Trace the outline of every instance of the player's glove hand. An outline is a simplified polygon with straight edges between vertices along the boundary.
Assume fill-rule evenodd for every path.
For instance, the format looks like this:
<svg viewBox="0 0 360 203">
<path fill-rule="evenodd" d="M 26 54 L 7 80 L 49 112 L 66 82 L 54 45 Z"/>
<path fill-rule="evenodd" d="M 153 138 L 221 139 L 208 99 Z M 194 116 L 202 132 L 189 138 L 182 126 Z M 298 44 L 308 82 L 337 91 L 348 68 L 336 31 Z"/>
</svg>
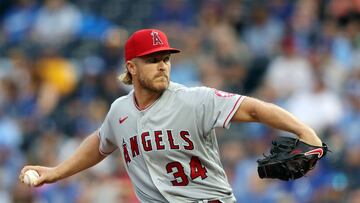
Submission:
<svg viewBox="0 0 360 203">
<path fill-rule="evenodd" d="M 257 160 L 258 164 L 258 173 L 260 178 L 271 178 L 283 180 L 288 181 L 288 180 L 297 179 L 305 175 L 309 171 L 314 168 L 318 160 L 325 156 L 328 150 L 327 146 L 324 142 L 322 147 L 314 146 L 307 144 L 303 142 L 298 139 L 287 137 L 279 137 L 272 142 L 272 146 L 270 151 L 270 155 L 263 155 L 266 157 L 261 159 Z"/>
</svg>

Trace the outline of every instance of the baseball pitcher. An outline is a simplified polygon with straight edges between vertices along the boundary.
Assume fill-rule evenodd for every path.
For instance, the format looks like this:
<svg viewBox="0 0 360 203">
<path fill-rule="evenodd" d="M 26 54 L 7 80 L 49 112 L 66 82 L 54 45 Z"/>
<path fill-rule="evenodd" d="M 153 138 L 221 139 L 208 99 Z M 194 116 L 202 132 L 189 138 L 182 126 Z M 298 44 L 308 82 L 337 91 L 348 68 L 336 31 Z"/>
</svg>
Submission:
<svg viewBox="0 0 360 203">
<path fill-rule="evenodd" d="M 120 150 L 128 173 L 133 183 L 136 194 L 141 202 L 151 203 L 168 202 L 174 203 L 195 202 L 222 203 L 235 202 L 233 193 L 221 164 L 215 132 L 214 128 L 229 128 L 232 122 L 260 122 L 277 129 L 284 130 L 295 134 L 301 140 L 313 146 L 322 146 L 322 142 L 312 129 L 302 123 L 286 111 L 275 105 L 249 97 L 224 92 L 206 87 L 200 87 L 188 88 L 170 81 L 171 55 L 181 51 L 170 47 L 166 36 L 162 31 L 154 29 L 144 29 L 136 32 L 126 41 L 125 50 L 126 71 L 120 76 L 120 80 L 126 84 L 132 84 L 134 88 L 128 95 L 121 97 L 114 101 L 101 127 L 86 138 L 71 157 L 55 167 L 31 166 L 25 166 L 19 177 L 22 182 L 25 171 L 31 169 L 36 170 L 41 176 L 33 185 L 40 186 L 46 183 L 52 183 L 77 173 L 98 163 L 115 150 Z"/>
</svg>

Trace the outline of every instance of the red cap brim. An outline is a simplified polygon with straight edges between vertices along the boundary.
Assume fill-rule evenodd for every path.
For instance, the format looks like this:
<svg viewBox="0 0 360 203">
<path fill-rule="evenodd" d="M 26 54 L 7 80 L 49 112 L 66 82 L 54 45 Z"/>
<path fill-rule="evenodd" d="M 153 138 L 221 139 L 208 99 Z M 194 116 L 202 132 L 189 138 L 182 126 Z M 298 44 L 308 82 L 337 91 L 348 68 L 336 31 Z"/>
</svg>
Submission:
<svg viewBox="0 0 360 203">
<path fill-rule="evenodd" d="M 155 48 L 145 52 L 138 54 L 137 57 L 148 55 L 154 53 L 168 51 L 171 53 L 179 53 L 180 51 L 179 49 L 164 47 L 157 47 L 159 48 Z"/>
</svg>

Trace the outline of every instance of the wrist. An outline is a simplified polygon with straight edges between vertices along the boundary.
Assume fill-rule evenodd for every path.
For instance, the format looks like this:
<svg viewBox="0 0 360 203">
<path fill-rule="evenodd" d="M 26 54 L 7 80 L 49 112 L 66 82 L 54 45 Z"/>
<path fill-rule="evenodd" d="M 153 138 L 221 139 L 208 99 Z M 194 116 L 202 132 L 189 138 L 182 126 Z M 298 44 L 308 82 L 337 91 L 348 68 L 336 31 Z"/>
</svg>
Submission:
<svg viewBox="0 0 360 203">
<path fill-rule="evenodd" d="M 301 140 L 306 143 L 314 146 L 322 146 L 322 142 L 321 140 L 316 134 L 314 130 L 310 128 L 306 128 L 306 130 L 305 130 L 300 134 L 298 136 L 300 139 Z"/>
<path fill-rule="evenodd" d="M 53 167 L 55 168 L 52 168 L 52 173 L 53 181 L 55 182 L 59 180 L 64 178 L 64 176 L 61 171 L 61 168 L 57 167 Z"/>
</svg>

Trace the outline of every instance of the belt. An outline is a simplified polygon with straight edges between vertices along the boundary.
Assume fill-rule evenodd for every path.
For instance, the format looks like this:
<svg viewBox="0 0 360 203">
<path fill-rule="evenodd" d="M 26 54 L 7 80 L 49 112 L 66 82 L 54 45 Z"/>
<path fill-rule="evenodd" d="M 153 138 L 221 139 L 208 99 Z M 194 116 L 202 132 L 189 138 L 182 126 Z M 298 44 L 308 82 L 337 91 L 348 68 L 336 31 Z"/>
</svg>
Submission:
<svg viewBox="0 0 360 203">
<path fill-rule="evenodd" d="M 208 203 L 223 203 L 219 200 L 209 200 Z"/>
<path fill-rule="evenodd" d="M 204 200 L 197 202 L 200 203 L 223 203 L 223 202 L 217 199 L 212 199 L 214 200 Z"/>
</svg>

